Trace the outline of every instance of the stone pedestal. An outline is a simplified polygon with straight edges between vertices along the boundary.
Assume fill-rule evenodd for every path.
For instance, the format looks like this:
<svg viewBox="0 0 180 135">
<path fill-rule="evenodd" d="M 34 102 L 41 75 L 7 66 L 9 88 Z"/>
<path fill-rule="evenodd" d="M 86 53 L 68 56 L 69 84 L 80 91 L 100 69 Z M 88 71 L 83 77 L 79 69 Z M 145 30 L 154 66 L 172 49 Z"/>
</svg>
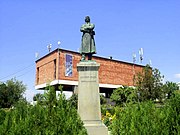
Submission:
<svg viewBox="0 0 180 135">
<path fill-rule="evenodd" d="M 79 74 L 78 91 L 78 112 L 88 132 L 88 135 L 108 135 L 108 130 L 106 126 L 102 123 L 101 118 L 100 98 L 99 93 L 99 86 L 98 71 L 100 64 L 99 64 L 94 61 L 84 61 L 77 64 L 77 69 Z"/>
</svg>

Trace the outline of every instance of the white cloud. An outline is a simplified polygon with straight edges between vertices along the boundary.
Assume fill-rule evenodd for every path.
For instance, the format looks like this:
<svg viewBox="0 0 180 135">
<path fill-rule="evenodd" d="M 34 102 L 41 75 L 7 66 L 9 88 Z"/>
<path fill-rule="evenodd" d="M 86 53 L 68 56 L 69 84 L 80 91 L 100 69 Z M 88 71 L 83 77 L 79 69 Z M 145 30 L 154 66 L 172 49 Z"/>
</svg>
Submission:
<svg viewBox="0 0 180 135">
<path fill-rule="evenodd" d="M 180 78 L 180 73 L 178 74 L 173 75 L 176 77 L 174 78 Z"/>
</svg>

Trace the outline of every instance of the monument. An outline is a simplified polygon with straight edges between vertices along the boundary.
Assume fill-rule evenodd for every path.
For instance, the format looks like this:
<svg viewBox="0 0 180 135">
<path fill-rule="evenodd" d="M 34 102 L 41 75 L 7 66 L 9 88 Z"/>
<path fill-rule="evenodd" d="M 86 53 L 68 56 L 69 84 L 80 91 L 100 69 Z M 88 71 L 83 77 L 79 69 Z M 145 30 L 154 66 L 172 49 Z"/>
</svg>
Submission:
<svg viewBox="0 0 180 135">
<path fill-rule="evenodd" d="M 81 29 L 80 29 L 83 34 L 82 39 L 81 48 L 80 52 L 82 55 L 81 61 L 77 64 L 77 69 L 79 74 L 78 89 L 78 112 L 83 122 L 86 129 L 87 129 L 88 135 L 108 135 L 108 130 L 106 126 L 102 123 L 101 118 L 100 98 L 99 93 L 99 83 L 98 72 L 100 65 L 100 64 L 95 61 L 92 60 L 92 55 L 96 53 L 96 50 L 94 38 L 95 33 L 93 29 L 94 29 L 95 25 L 90 23 L 90 17 L 86 15 L 85 21 L 86 23 L 82 25 Z M 88 57 L 88 60 L 86 60 L 86 57 Z"/>
<path fill-rule="evenodd" d="M 87 16 L 85 18 L 85 24 L 82 25 L 80 29 L 81 32 L 83 32 L 81 45 L 80 52 L 82 55 L 82 56 L 81 60 L 85 60 L 85 57 L 88 56 L 88 60 L 91 60 L 92 58 L 92 54 L 95 54 L 96 52 L 95 42 L 94 39 L 95 31 L 93 31 L 93 30 L 95 26 L 94 24 L 90 23 L 90 18 L 91 17 Z"/>
</svg>

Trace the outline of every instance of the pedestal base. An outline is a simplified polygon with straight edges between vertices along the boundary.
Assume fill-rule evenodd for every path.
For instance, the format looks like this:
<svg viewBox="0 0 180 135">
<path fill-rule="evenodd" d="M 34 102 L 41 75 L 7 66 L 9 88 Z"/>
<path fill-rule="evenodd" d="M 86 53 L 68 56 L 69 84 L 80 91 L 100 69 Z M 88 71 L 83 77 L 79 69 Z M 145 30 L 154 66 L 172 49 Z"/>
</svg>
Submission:
<svg viewBox="0 0 180 135">
<path fill-rule="evenodd" d="M 77 64 L 77 67 L 79 75 L 78 88 L 78 112 L 83 122 L 86 129 L 87 129 L 88 135 L 108 135 L 108 130 L 106 126 L 102 123 L 101 118 L 100 98 L 99 93 L 99 84 L 98 71 L 100 64 L 99 64 L 94 61 L 84 61 Z"/>
<path fill-rule="evenodd" d="M 108 130 L 106 126 L 102 124 L 101 125 L 91 124 L 86 124 L 84 125 L 87 130 L 88 134 L 89 135 L 108 135 Z"/>
</svg>

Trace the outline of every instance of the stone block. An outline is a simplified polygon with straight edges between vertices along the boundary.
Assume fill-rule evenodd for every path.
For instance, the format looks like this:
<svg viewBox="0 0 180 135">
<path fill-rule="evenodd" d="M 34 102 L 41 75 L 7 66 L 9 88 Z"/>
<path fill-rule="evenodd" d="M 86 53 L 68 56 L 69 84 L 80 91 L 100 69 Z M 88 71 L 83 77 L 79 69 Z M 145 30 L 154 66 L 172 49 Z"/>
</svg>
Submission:
<svg viewBox="0 0 180 135">
<path fill-rule="evenodd" d="M 98 70 L 100 66 L 100 64 L 99 64 L 94 61 L 84 61 L 77 64 L 77 69 L 79 74 L 78 87 L 78 112 L 88 132 L 88 135 L 108 135 L 108 131 L 106 126 L 102 123 L 101 118 L 100 98 L 99 93 L 99 83 Z"/>
</svg>

